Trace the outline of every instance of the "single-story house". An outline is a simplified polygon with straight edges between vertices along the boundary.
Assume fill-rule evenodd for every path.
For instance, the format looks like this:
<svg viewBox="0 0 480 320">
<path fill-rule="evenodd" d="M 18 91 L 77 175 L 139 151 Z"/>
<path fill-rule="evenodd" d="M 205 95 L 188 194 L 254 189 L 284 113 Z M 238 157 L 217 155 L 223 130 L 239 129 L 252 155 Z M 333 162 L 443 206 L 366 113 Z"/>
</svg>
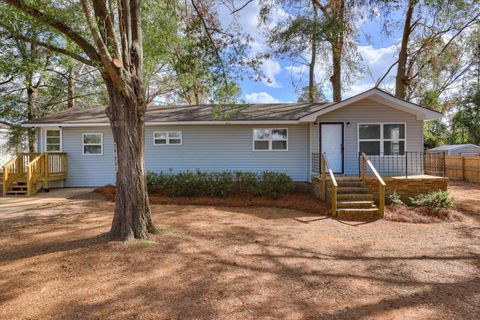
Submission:
<svg viewBox="0 0 480 320">
<path fill-rule="evenodd" d="M 480 146 L 473 144 L 457 144 L 455 145 L 445 145 L 433 148 L 426 151 L 428 153 L 443 153 L 446 155 L 452 155 L 458 156 L 456 155 L 467 156 L 475 156 L 480 155 Z"/>
<path fill-rule="evenodd" d="M 313 160 L 318 161 L 318 154 L 325 153 L 332 170 L 338 175 L 359 175 L 359 152 L 395 160 L 398 166 L 402 168 L 406 152 L 423 152 L 423 121 L 441 118 L 441 113 L 395 97 L 377 87 L 367 91 L 337 103 L 304 103 L 246 104 L 223 107 L 212 105 L 174 106 L 150 106 L 146 112 L 145 149 L 146 170 L 158 172 L 173 172 L 201 170 L 209 172 L 226 170 L 259 172 L 267 170 L 287 173 L 295 181 L 310 181 L 317 167 Z M 36 128 L 38 152 L 64 152 L 68 160 L 68 169 L 63 185 L 67 187 L 92 187 L 115 183 L 116 157 L 112 133 L 104 108 L 80 109 L 75 108 L 26 122 L 22 126 Z"/>
</svg>

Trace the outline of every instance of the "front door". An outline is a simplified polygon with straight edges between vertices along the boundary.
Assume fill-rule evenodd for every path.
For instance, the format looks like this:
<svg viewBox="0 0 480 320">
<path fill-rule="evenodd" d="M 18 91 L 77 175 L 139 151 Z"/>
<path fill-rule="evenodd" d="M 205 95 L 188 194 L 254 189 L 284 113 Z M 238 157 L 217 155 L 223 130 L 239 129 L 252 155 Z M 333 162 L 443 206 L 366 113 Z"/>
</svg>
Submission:
<svg viewBox="0 0 480 320">
<path fill-rule="evenodd" d="M 344 160 L 343 157 L 343 145 L 344 141 L 343 128 L 343 123 L 320 123 L 320 152 L 325 153 L 328 163 L 330 167 L 334 173 L 343 173 L 344 170 L 343 165 Z"/>
</svg>

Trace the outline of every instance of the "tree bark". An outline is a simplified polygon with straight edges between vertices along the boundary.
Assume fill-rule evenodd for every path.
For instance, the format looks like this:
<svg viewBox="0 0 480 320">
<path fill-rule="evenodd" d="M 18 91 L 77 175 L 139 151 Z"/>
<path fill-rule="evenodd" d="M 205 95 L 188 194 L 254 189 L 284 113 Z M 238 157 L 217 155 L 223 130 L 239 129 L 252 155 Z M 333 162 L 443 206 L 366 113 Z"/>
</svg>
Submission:
<svg viewBox="0 0 480 320">
<path fill-rule="evenodd" d="M 311 61 L 309 67 L 309 102 L 311 103 L 315 102 L 315 88 L 316 84 L 315 79 L 315 67 L 316 63 L 317 45 L 317 29 L 318 11 L 317 7 L 313 4 L 313 23 L 312 40 Z"/>
<path fill-rule="evenodd" d="M 156 233 L 157 229 L 152 222 L 145 177 L 144 154 L 144 120 L 146 108 L 142 90 L 137 94 L 130 95 L 117 88 L 110 82 L 106 80 L 109 97 L 109 106 L 106 111 L 110 121 L 116 147 L 117 156 L 116 191 L 115 210 L 110 232 L 111 240 L 121 240 L 126 241 L 134 238 L 139 239 L 146 239 L 149 233 Z"/>
<path fill-rule="evenodd" d="M 341 63 L 342 51 L 341 46 L 337 45 L 334 45 L 332 51 L 333 74 L 332 75 L 330 79 L 332 84 L 333 92 L 333 101 L 335 102 L 339 102 L 342 100 L 341 91 Z"/>
<path fill-rule="evenodd" d="M 333 94 L 333 101 L 338 102 L 342 100 L 342 94 L 341 96 L 342 86 L 342 79 L 341 75 L 342 69 L 341 65 L 343 53 L 344 40 L 345 26 L 345 0 L 339 0 L 337 1 L 332 1 L 332 13 L 333 19 L 337 21 L 336 25 L 340 29 L 334 32 L 333 40 L 331 44 L 332 48 L 332 57 L 333 73 L 330 79 L 332 84 Z"/>
<path fill-rule="evenodd" d="M 398 61 L 397 72 L 396 77 L 395 96 L 402 99 L 406 98 L 408 84 L 408 80 L 406 72 L 406 68 L 408 57 L 408 48 L 409 40 L 412 30 L 412 20 L 414 9 L 416 4 L 416 0 L 409 0 L 408 3 L 408 8 L 406 13 L 404 27 Z"/>
<path fill-rule="evenodd" d="M 67 95 L 68 99 L 67 106 L 68 109 L 74 108 L 76 105 L 75 97 L 76 93 L 76 81 L 75 76 L 73 71 L 73 67 L 69 67 L 67 76 L 68 78 L 68 82 Z"/>
<path fill-rule="evenodd" d="M 34 119 L 35 117 L 36 104 L 38 93 L 38 89 L 33 85 L 30 79 L 27 85 L 27 120 L 29 121 Z M 27 135 L 28 149 L 30 153 L 35 152 L 35 148 L 36 138 L 35 132 L 33 128 L 27 128 Z"/>
</svg>

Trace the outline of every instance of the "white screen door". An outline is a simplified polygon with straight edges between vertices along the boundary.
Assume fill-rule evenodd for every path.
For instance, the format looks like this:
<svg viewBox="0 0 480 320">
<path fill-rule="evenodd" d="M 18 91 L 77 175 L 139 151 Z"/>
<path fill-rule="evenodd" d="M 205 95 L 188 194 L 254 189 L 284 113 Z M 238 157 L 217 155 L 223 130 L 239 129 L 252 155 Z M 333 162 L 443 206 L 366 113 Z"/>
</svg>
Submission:
<svg viewBox="0 0 480 320">
<path fill-rule="evenodd" d="M 336 173 L 343 173 L 343 123 L 326 124 L 328 123 L 320 123 L 321 145 L 321 152 L 326 154 L 327 160 L 332 170 Z"/>
</svg>

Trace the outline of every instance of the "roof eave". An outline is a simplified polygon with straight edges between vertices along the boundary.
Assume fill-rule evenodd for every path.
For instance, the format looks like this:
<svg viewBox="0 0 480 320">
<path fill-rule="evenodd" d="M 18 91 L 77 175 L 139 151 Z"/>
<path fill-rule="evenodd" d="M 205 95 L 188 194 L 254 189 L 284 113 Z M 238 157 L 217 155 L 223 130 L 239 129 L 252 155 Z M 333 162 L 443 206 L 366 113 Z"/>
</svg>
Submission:
<svg viewBox="0 0 480 320">
<path fill-rule="evenodd" d="M 388 105 L 394 108 L 416 115 L 417 120 L 430 120 L 439 119 L 442 117 L 442 113 L 422 107 L 410 102 L 399 99 L 388 94 L 378 89 L 374 88 L 367 91 L 342 101 L 328 106 L 321 110 L 301 118 L 300 121 L 305 122 L 313 122 L 320 116 L 356 102 L 365 99 L 369 98 L 373 100 L 378 100 L 377 102 Z"/>
<path fill-rule="evenodd" d="M 183 125 L 234 125 L 257 124 L 273 125 L 282 124 L 299 124 L 303 122 L 296 120 L 239 120 L 235 121 L 233 120 L 231 121 L 162 121 L 164 122 L 155 121 L 145 122 L 145 126 L 159 126 L 163 125 L 167 126 L 176 125 L 180 126 Z M 26 123 L 22 124 L 22 127 L 27 127 L 31 128 L 40 127 L 89 127 L 110 126 L 110 124 L 105 122 L 99 123 L 77 123 L 59 122 L 54 123 Z"/>
</svg>

